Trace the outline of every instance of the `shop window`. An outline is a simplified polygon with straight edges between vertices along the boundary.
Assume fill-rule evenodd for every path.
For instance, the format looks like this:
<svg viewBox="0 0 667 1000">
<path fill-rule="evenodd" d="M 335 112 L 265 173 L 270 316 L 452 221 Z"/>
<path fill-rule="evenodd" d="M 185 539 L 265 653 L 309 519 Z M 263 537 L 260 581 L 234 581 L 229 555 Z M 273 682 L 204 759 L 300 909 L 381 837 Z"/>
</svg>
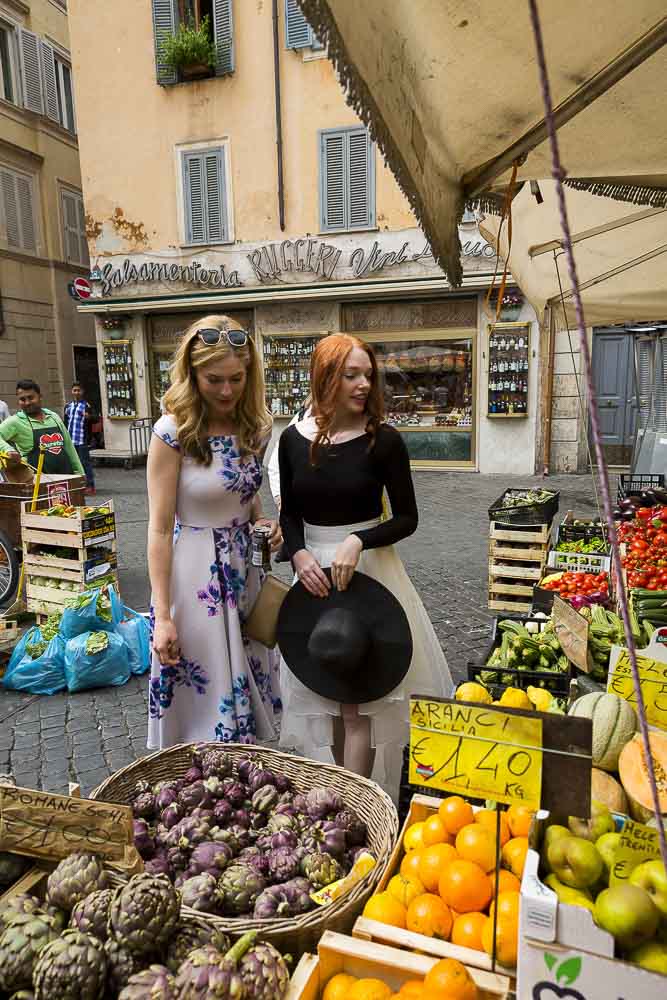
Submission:
<svg viewBox="0 0 667 1000">
<path fill-rule="evenodd" d="M 0 98 L 12 103 L 19 104 L 18 52 L 16 30 L 10 25 L 0 21 Z"/>
<path fill-rule="evenodd" d="M 66 261 L 84 266 L 89 266 L 89 254 L 85 228 L 85 215 L 83 199 L 80 193 L 66 190 L 61 190 L 63 230 L 63 241 Z"/>
<path fill-rule="evenodd" d="M 33 178 L 29 175 L 0 165 L 0 204 L 2 211 L 2 234 L 7 248 L 20 251 L 37 252 L 37 230 L 35 214 Z"/>
<path fill-rule="evenodd" d="M 361 127 L 320 130 L 320 228 L 321 232 L 360 230 L 375 228 L 375 148 L 366 129 Z"/>
<path fill-rule="evenodd" d="M 183 172 L 183 195 L 185 226 L 185 243 L 192 245 L 208 245 L 227 242 L 230 240 L 227 203 L 225 153 L 224 147 L 220 147 L 181 153 Z"/>
<path fill-rule="evenodd" d="M 207 75 L 221 76 L 233 73 L 235 68 L 233 21 L 233 0 L 152 0 L 156 69 L 157 82 L 162 85 L 172 85 L 191 78 L 200 78 Z M 167 37 L 176 35 L 180 26 L 185 25 L 200 30 L 206 18 L 215 50 L 215 65 L 210 68 L 210 73 L 197 71 L 193 77 L 186 66 L 176 68 L 165 63 L 162 49 Z"/>
<path fill-rule="evenodd" d="M 293 50 L 310 48 L 314 51 L 321 51 L 324 47 L 315 34 L 298 4 L 297 0 L 285 0 L 285 21 L 286 47 Z"/>
</svg>

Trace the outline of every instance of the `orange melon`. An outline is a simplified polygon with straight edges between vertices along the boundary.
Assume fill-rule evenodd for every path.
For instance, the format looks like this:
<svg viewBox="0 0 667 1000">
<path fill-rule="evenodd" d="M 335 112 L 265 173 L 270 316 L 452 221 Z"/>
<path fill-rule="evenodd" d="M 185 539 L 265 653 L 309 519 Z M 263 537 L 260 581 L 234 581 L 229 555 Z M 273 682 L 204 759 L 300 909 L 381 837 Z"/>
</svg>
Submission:
<svg viewBox="0 0 667 1000">
<path fill-rule="evenodd" d="M 629 802 L 630 813 L 635 820 L 645 823 L 653 816 L 653 804 L 641 734 L 636 734 L 622 749 L 619 759 L 619 776 Z M 667 735 L 653 730 L 649 735 L 649 740 L 658 790 L 661 813 L 667 814 Z"/>
</svg>

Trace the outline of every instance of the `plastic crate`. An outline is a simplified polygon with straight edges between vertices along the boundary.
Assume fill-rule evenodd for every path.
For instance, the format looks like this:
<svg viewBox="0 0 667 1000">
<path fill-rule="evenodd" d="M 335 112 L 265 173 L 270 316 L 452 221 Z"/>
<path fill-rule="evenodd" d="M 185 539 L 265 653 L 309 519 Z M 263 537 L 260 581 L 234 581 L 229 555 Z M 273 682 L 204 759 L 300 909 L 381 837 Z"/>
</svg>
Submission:
<svg viewBox="0 0 667 1000">
<path fill-rule="evenodd" d="M 550 524 L 558 510 L 560 493 L 556 491 L 548 491 L 551 495 L 543 502 L 518 507 L 503 508 L 503 502 L 505 497 L 528 491 L 531 487 L 508 489 L 496 500 L 488 510 L 489 520 L 502 524 L 507 524 L 513 526 L 526 526 L 542 524 Z"/>
<path fill-rule="evenodd" d="M 552 550 L 548 554 L 546 575 L 549 575 L 548 570 L 568 572 L 581 572 L 597 574 L 603 572 L 609 574 L 611 567 L 611 557 L 607 555 L 594 553 L 575 553 Z"/>
<path fill-rule="evenodd" d="M 476 682 L 481 671 L 490 670 L 499 675 L 511 675 L 511 680 L 504 682 L 500 680 L 495 684 L 484 683 L 496 701 L 507 687 L 515 687 L 525 690 L 530 686 L 543 687 L 559 697 L 567 697 L 572 673 L 572 665 L 568 664 L 568 669 L 560 673 L 555 673 L 548 671 L 519 669 L 507 667 L 485 666 L 493 652 L 502 643 L 503 633 L 498 627 L 499 620 L 513 620 L 523 624 L 536 621 L 542 627 L 545 623 L 545 619 L 528 616 L 505 616 L 495 619 L 492 641 L 481 663 L 468 662 L 467 667 L 467 680 Z"/>
<path fill-rule="evenodd" d="M 595 539 L 601 539 L 607 541 L 606 523 L 595 523 L 594 521 L 586 519 L 581 519 L 580 523 L 574 523 L 580 519 L 575 519 L 570 511 L 566 516 L 559 524 L 556 539 L 556 546 L 562 542 L 574 542 L 578 541 L 589 542 Z"/>
<path fill-rule="evenodd" d="M 618 489 L 617 498 L 619 501 L 624 499 L 629 495 L 639 494 L 644 490 L 652 488 L 664 488 L 665 484 L 665 474 L 634 474 L 620 474 L 618 481 Z"/>
</svg>

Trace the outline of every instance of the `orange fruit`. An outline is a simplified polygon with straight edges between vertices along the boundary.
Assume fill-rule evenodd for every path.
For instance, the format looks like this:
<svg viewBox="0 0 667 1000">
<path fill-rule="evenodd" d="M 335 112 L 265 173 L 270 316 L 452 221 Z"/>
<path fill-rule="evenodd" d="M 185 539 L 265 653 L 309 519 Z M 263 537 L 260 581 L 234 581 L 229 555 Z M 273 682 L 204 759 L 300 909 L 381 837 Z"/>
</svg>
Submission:
<svg viewBox="0 0 667 1000">
<path fill-rule="evenodd" d="M 411 877 L 419 879 L 419 867 L 421 859 L 421 850 L 414 850 L 406 853 L 401 862 L 399 870 L 400 874 L 406 877 Z"/>
<path fill-rule="evenodd" d="M 481 823 L 472 823 L 462 828 L 456 836 L 456 849 L 461 858 L 475 863 L 487 873 L 495 868 L 496 849 L 495 844 L 495 835 Z"/>
<path fill-rule="evenodd" d="M 508 869 L 520 880 L 522 876 L 528 849 L 528 839 L 525 837 L 515 837 L 506 843 L 502 850 L 502 863 L 504 867 Z"/>
<path fill-rule="evenodd" d="M 430 969 L 424 980 L 425 995 L 441 996 L 450 1000 L 475 1000 L 479 996 L 477 987 L 465 966 L 455 959 L 447 958 L 439 961 Z"/>
<path fill-rule="evenodd" d="M 333 976 L 327 983 L 322 994 L 321 1000 L 346 1000 L 349 990 L 356 981 L 356 977 L 343 973 L 340 973 Z"/>
<path fill-rule="evenodd" d="M 510 806 L 505 813 L 512 837 L 527 837 L 532 820 L 535 814 L 525 806 L 518 804 Z"/>
<path fill-rule="evenodd" d="M 453 838 L 447 830 L 440 816 L 436 813 L 428 818 L 424 823 L 422 831 L 422 843 L 426 846 L 443 843 L 453 843 Z"/>
<path fill-rule="evenodd" d="M 371 977 L 359 979 L 352 985 L 347 995 L 346 1000 L 388 1000 L 392 993 L 391 988 L 381 980 L 376 978 Z"/>
<path fill-rule="evenodd" d="M 482 931 L 487 919 L 483 913 L 477 912 L 470 912 L 457 917 L 454 921 L 450 937 L 451 943 L 458 946 L 470 948 L 480 951 L 484 950 L 482 942 Z"/>
<path fill-rule="evenodd" d="M 448 940 L 451 932 L 453 921 L 449 908 L 440 896 L 432 893 L 426 893 L 412 900 L 408 908 L 406 918 L 406 925 L 408 930 L 431 937 L 435 937 L 444 940 Z"/>
<path fill-rule="evenodd" d="M 492 896 L 492 889 L 489 877 L 480 867 L 473 862 L 463 859 L 459 859 L 451 862 L 445 869 L 439 881 L 439 893 L 446 903 L 460 914 L 484 910 L 488 905 Z"/>
<path fill-rule="evenodd" d="M 419 877 L 427 892 L 437 892 L 440 877 L 446 866 L 458 857 L 456 850 L 451 844 L 435 844 L 420 851 Z"/>
<path fill-rule="evenodd" d="M 404 929 L 406 925 L 406 908 L 387 891 L 371 896 L 365 905 L 363 912 L 364 917 Z"/>
<path fill-rule="evenodd" d="M 420 1000 L 423 990 L 423 980 L 409 980 L 402 984 L 402 985 L 396 996 L 404 1000 Z"/>
<path fill-rule="evenodd" d="M 495 810 L 487 809 L 481 809 L 474 813 L 474 821 L 482 825 L 492 832 L 495 841 L 497 820 Z M 500 814 L 500 834 L 501 846 L 505 844 L 510 839 L 511 835 L 510 827 L 503 811 Z"/>
<path fill-rule="evenodd" d="M 419 880 L 410 876 L 407 877 L 399 874 L 392 877 L 387 886 L 387 891 L 406 908 L 407 908 L 411 901 L 425 892 L 425 888 Z"/>
<path fill-rule="evenodd" d="M 511 968 L 516 966 L 518 950 L 518 925 L 510 918 L 498 916 L 496 928 L 496 956 L 501 965 Z M 488 917 L 482 931 L 482 941 L 485 952 L 491 957 L 493 940 L 493 920 Z"/>
<path fill-rule="evenodd" d="M 518 927 L 520 898 L 520 892 L 516 891 L 501 892 L 498 897 L 498 919 L 507 918 L 514 921 Z M 493 919 L 495 904 L 495 900 L 491 902 L 489 910 L 489 917 Z"/>
<path fill-rule="evenodd" d="M 423 822 L 415 822 L 407 829 L 403 839 L 403 847 L 406 852 L 411 850 L 420 849 L 423 845 Z"/>
<path fill-rule="evenodd" d="M 450 834 L 456 835 L 462 827 L 473 822 L 474 813 L 471 805 L 459 796 L 450 796 L 442 801 L 438 809 L 438 813 L 445 827 Z"/>
<path fill-rule="evenodd" d="M 512 873 L 504 868 L 500 868 L 498 875 L 498 893 L 511 892 L 520 892 L 521 881 Z M 489 875 L 495 895 L 495 878 L 496 874 L 494 870 Z"/>
</svg>

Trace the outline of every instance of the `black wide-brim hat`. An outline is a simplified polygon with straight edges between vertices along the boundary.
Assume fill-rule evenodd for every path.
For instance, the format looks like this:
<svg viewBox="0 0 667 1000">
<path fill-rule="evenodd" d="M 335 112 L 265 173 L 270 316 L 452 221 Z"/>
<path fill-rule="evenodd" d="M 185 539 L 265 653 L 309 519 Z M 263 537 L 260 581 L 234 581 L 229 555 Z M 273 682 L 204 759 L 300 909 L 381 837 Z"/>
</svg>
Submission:
<svg viewBox="0 0 667 1000">
<path fill-rule="evenodd" d="M 294 584 L 284 600 L 278 617 L 277 640 L 283 657 L 289 668 L 304 685 L 318 695 L 343 704 L 362 704 L 383 698 L 399 685 L 408 672 L 413 652 L 413 643 L 408 619 L 400 603 L 385 586 L 363 573 L 355 572 L 346 591 L 339 591 L 332 587 L 326 598 L 312 596 L 300 581 Z M 331 579 L 330 569 L 324 569 L 325 574 Z"/>
</svg>

